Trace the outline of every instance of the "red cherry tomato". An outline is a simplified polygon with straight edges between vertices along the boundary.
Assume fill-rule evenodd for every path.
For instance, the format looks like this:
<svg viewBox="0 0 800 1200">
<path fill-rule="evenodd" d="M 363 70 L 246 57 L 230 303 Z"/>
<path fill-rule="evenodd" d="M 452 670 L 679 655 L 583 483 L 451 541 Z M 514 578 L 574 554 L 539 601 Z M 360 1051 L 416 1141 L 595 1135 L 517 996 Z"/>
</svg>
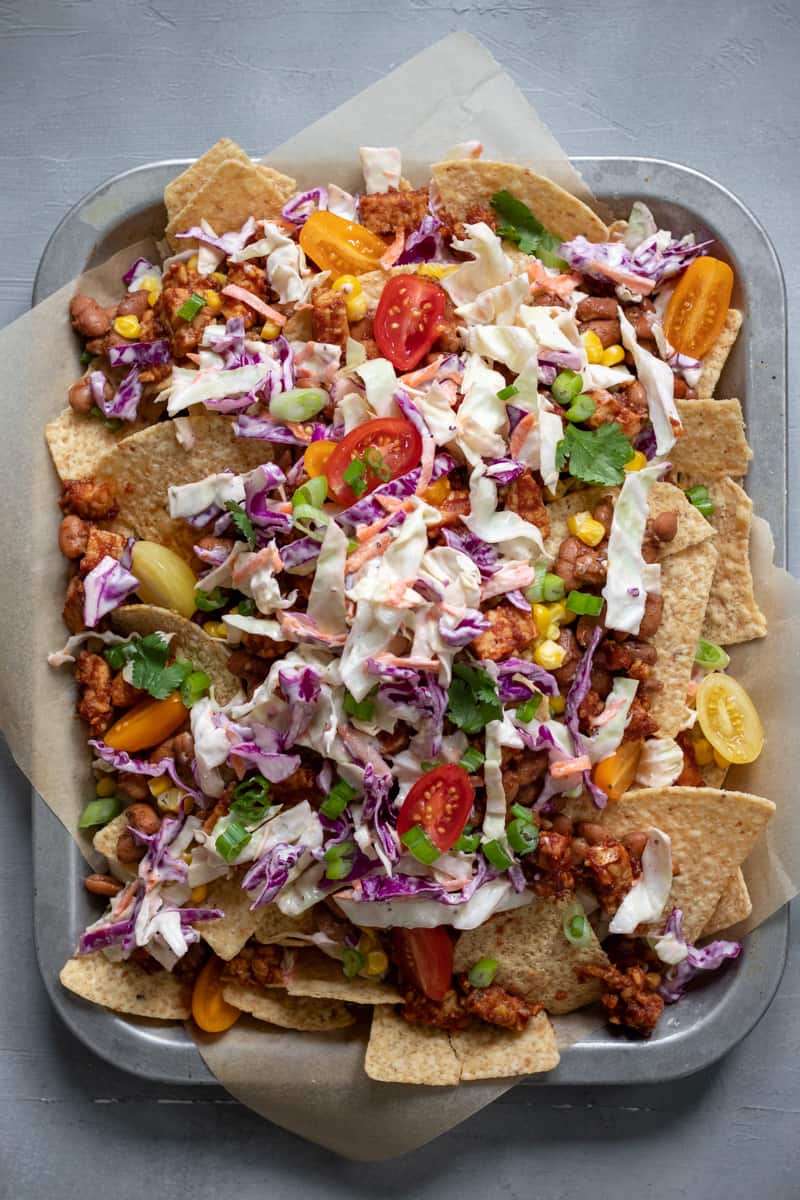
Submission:
<svg viewBox="0 0 800 1200">
<path fill-rule="evenodd" d="M 447 297 L 443 289 L 431 280 L 401 273 L 391 278 L 384 286 L 374 319 L 374 337 L 382 354 L 399 370 L 406 371 L 413 369 L 430 349 L 439 334 Z"/>
<path fill-rule="evenodd" d="M 422 440 L 418 431 L 406 420 L 399 418 L 380 418 L 368 422 L 352 430 L 336 447 L 324 467 L 329 493 L 339 504 L 351 505 L 381 484 L 406 473 L 420 462 L 422 451 Z M 354 491 L 344 477 L 346 471 L 357 459 L 361 465 L 360 482 L 365 485 L 363 491 Z"/>
<path fill-rule="evenodd" d="M 433 769 L 420 778 L 409 791 L 398 816 L 397 827 L 398 834 L 402 835 L 415 826 L 420 826 L 436 847 L 443 852 L 449 850 L 461 835 L 468 819 L 474 803 L 474 792 L 468 771 L 456 764 L 447 764 Z"/>
<path fill-rule="evenodd" d="M 451 986 L 453 965 L 453 943 L 444 925 L 429 929 L 425 928 L 413 929 L 396 928 L 392 930 L 392 945 L 395 959 L 402 976 L 430 999 L 437 1001 L 442 999 Z"/>
</svg>

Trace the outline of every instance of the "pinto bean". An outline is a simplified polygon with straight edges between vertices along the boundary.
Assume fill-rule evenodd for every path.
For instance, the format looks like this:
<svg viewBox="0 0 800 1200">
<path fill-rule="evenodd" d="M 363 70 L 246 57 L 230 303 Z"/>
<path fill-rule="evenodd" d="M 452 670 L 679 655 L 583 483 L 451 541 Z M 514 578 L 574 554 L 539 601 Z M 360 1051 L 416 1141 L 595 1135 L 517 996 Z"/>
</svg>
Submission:
<svg viewBox="0 0 800 1200">
<path fill-rule="evenodd" d="M 610 534 L 612 524 L 614 508 L 612 501 L 609 497 L 603 497 L 593 510 L 593 518 L 603 525 L 607 536 Z"/>
<path fill-rule="evenodd" d="M 654 636 L 661 624 L 663 608 L 663 596 L 656 593 L 647 593 L 644 612 L 640 625 L 638 636 L 643 639 L 649 639 Z"/>
<path fill-rule="evenodd" d="M 136 803 L 125 809 L 129 824 L 140 832 L 149 835 L 157 832 L 160 827 L 161 819 L 151 805 L 144 803 Z"/>
<path fill-rule="evenodd" d="M 571 836 L 573 829 L 573 822 L 571 818 L 563 814 L 559 814 L 552 819 L 552 829 L 556 832 L 564 836 Z"/>
<path fill-rule="evenodd" d="M 140 319 L 148 311 L 149 305 L 148 294 L 146 290 L 142 289 L 129 294 L 122 299 L 117 306 L 116 313 L 117 316 L 128 315 L 134 315 Z"/>
<path fill-rule="evenodd" d="M 73 327 L 82 335 L 89 338 L 101 337 L 111 329 L 111 318 L 108 311 L 101 306 L 91 297 L 79 294 L 73 297 L 70 306 L 70 314 Z"/>
<path fill-rule="evenodd" d="M 132 775 L 120 775 L 117 784 L 117 790 L 126 796 L 133 800 L 139 801 L 144 800 L 150 795 L 148 784 L 145 778 L 131 774 Z"/>
<path fill-rule="evenodd" d="M 576 317 L 579 322 L 599 320 L 618 320 L 618 300 L 613 297 L 588 297 L 579 303 L 576 309 Z"/>
<path fill-rule="evenodd" d="M 149 757 L 151 762 L 156 763 L 167 757 L 173 757 L 179 766 L 186 766 L 190 763 L 194 753 L 194 744 L 192 734 L 186 731 L 172 736 L 153 750 Z"/>
<path fill-rule="evenodd" d="M 594 332 L 599 339 L 604 349 L 621 342 L 621 328 L 619 320 L 593 320 L 579 325 L 581 333 Z"/>
<path fill-rule="evenodd" d="M 146 850 L 145 846 L 139 844 L 128 829 L 124 829 L 119 836 L 116 847 L 116 856 L 119 861 L 125 863 L 132 863 L 140 861 L 144 856 Z"/>
<path fill-rule="evenodd" d="M 86 522 L 76 515 L 71 514 L 63 517 L 59 530 L 59 549 L 64 556 L 70 559 L 80 558 L 85 554 L 89 533 L 89 527 Z"/>
<path fill-rule="evenodd" d="M 670 542 L 674 539 L 677 533 L 678 525 L 678 513 L 672 509 L 659 514 L 653 519 L 652 526 L 652 534 L 658 541 L 663 543 Z"/>
<path fill-rule="evenodd" d="M 68 392 L 68 402 L 75 413 L 79 415 L 88 415 L 94 405 L 94 401 L 87 377 L 83 377 L 71 385 Z"/>
<path fill-rule="evenodd" d="M 631 857 L 640 860 L 648 840 L 648 833 L 637 831 L 626 834 L 621 838 L 622 842 Z"/>
<path fill-rule="evenodd" d="M 109 875 L 101 874 L 91 874 L 84 879 L 84 886 L 90 893 L 109 897 L 117 895 L 123 889 L 123 884 Z"/>
</svg>

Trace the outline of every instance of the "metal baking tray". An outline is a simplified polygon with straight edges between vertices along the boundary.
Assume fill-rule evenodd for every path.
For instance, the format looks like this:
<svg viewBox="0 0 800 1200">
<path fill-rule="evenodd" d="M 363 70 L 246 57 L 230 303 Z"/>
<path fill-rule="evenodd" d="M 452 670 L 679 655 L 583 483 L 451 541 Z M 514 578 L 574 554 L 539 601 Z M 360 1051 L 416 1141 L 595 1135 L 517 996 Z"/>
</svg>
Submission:
<svg viewBox="0 0 800 1200">
<path fill-rule="evenodd" d="M 769 518 L 775 536 L 777 561 L 786 562 L 787 465 L 786 460 L 786 307 L 783 277 L 773 246 L 759 222 L 734 195 L 705 175 L 678 164 L 654 159 L 595 157 L 574 160 L 590 187 L 615 215 L 625 216 L 636 197 L 649 203 L 659 223 L 679 235 L 689 231 L 719 239 L 714 253 L 730 259 L 736 274 L 735 304 L 746 313 L 743 327 L 716 394 L 741 398 L 755 455 L 746 485 L 758 511 Z M 786 959 L 789 923 L 788 905 L 747 937 L 745 951 L 735 969 L 724 971 L 667 1011 L 651 1041 L 638 1043 L 603 1029 L 564 1052 L 558 1069 L 529 1084 L 618 1084 L 665 1081 L 688 1075 L 712 1064 L 746 1036 L 767 1009 L 779 985 Z M 79 851 L 62 825 L 34 791 L 33 796 L 34 881 L 34 927 L 37 958 L 51 1001 L 72 1032 L 99 1056 L 139 1076 L 167 1083 L 216 1083 L 184 1027 L 123 1018 L 85 1002 L 60 987 L 57 974 L 85 926 L 97 913 L 81 883 L 86 868 Z M 38 303 L 81 272 L 145 236 L 162 236 L 165 216 L 161 198 L 164 186 L 188 164 L 184 159 L 146 165 L 110 179 L 80 201 L 64 218 L 46 246 L 35 280 L 33 302 Z M 770 403 L 755 406 L 767 394 Z"/>
</svg>

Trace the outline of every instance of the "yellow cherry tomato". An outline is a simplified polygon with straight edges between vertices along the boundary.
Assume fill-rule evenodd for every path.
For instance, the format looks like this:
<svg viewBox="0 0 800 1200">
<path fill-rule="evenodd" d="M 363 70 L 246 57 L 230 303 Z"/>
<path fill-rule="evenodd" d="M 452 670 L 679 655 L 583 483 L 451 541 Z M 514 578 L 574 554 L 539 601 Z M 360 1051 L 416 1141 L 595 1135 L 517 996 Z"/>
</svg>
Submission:
<svg viewBox="0 0 800 1200">
<path fill-rule="evenodd" d="M 132 558 L 132 572 L 140 582 L 137 593 L 143 602 L 169 609 L 189 619 L 195 611 L 195 592 L 197 580 L 189 565 L 175 552 L 157 543 L 143 540 L 135 542 Z"/>
<path fill-rule="evenodd" d="M 337 442 L 325 440 L 318 440 L 310 444 L 307 448 L 304 455 L 304 468 L 309 477 L 314 478 L 324 474 L 326 464 L 336 448 Z"/>
<path fill-rule="evenodd" d="M 180 694 L 177 690 L 162 700 L 144 699 L 124 714 L 104 735 L 104 742 L 116 750 L 132 752 L 151 748 L 158 745 L 172 735 L 184 722 L 188 715 L 188 710 L 181 701 Z"/>
<path fill-rule="evenodd" d="M 634 781 L 643 744 L 641 740 L 633 740 L 622 744 L 614 754 L 596 764 L 592 772 L 593 782 L 608 795 L 610 800 L 619 800 L 630 787 Z"/>
<path fill-rule="evenodd" d="M 320 269 L 334 271 L 338 275 L 360 275 L 376 269 L 388 246 L 384 241 L 365 227 L 326 211 L 317 211 L 310 216 L 302 227 L 299 237 L 300 245 L 305 253 Z"/>
<path fill-rule="evenodd" d="M 667 339 L 678 352 L 700 359 L 710 350 L 723 329 L 730 303 L 734 279 L 733 271 L 727 263 L 709 256 L 702 256 L 690 264 L 678 283 L 667 306 L 664 321 L 664 332 Z"/>
<path fill-rule="evenodd" d="M 219 1033 L 228 1029 L 241 1017 L 241 1011 L 226 1002 L 223 997 L 221 978 L 225 963 L 215 956 L 207 962 L 196 977 L 192 997 L 192 1017 L 201 1030 L 211 1033 Z"/>
<path fill-rule="evenodd" d="M 735 680 L 724 673 L 711 672 L 701 681 L 696 694 L 696 709 L 702 733 L 717 753 L 729 762 L 741 764 L 753 762 L 762 751 L 764 739 L 763 728 L 756 709 L 744 688 Z"/>
</svg>

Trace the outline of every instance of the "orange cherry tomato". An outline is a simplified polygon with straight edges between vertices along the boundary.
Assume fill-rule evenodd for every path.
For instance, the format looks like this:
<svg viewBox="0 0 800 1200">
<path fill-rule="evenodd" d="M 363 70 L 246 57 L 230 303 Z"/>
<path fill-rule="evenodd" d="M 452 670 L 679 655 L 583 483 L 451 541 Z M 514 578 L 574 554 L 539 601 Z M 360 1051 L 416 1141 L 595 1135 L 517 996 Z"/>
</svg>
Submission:
<svg viewBox="0 0 800 1200">
<path fill-rule="evenodd" d="M 430 349 L 440 333 L 447 300 L 445 291 L 432 280 L 405 274 L 392 277 L 384 286 L 374 318 L 374 336 L 381 353 L 399 370 L 406 372 L 413 369 Z"/>
<path fill-rule="evenodd" d="M 733 270 L 726 262 L 704 255 L 691 263 L 679 281 L 668 304 L 664 321 L 664 332 L 667 339 L 678 352 L 700 359 L 710 350 L 722 331 L 730 304 L 734 280 Z"/>
<path fill-rule="evenodd" d="M 210 1033 L 219 1033 L 228 1029 L 241 1017 L 241 1011 L 226 1002 L 223 997 L 221 977 L 225 965 L 224 961 L 215 956 L 207 962 L 196 977 L 192 995 L 192 1017 L 201 1030 Z"/>
<path fill-rule="evenodd" d="M 386 252 L 387 244 L 382 239 L 365 227 L 326 211 L 319 211 L 312 214 L 302 227 L 299 237 L 300 246 L 308 257 L 322 270 L 331 270 L 337 275 L 347 274 L 360 275 L 376 269 L 379 265 L 381 256 Z"/>
<path fill-rule="evenodd" d="M 404 978 L 415 985 L 423 994 L 436 1001 L 442 1000 L 452 983 L 453 957 L 453 943 L 444 925 L 432 928 L 394 928 L 391 934 L 393 953 L 399 969 Z"/>
<path fill-rule="evenodd" d="M 418 431 L 403 418 L 377 418 L 354 428 L 336 447 L 325 465 L 329 496 L 341 504 L 350 506 L 384 482 L 404 474 L 419 464 L 422 454 L 422 438 Z M 365 487 L 357 495 L 343 476 L 355 460 L 361 460 L 361 482 Z"/>
<path fill-rule="evenodd" d="M 310 444 L 304 453 L 304 467 L 307 475 L 312 478 L 324 475 L 326 465 L 337 446 L 336 442 L 320 439 Z"/>
<path fill-rule="evenodd" d="M 129 752 L 138 751 L 156 746 L 174 733 L 184 722 L 188 715 L 188 710 L 181 701 L 180 694 L 177 690 L 162 700 L 144 699 L 123 715 L 107 732 L 104 737 L 105 743 L 114 749 Z"/>
<path fill-rule="evenodd" d="M 608 795 L 610 800 L 619 800 L 631 786 L 635 777 L 643 744 L 641 740 L 633 740 L 622 744 L 614 754 L 595 765 L 592 774 L 593 782 Z"/>
</svg>

